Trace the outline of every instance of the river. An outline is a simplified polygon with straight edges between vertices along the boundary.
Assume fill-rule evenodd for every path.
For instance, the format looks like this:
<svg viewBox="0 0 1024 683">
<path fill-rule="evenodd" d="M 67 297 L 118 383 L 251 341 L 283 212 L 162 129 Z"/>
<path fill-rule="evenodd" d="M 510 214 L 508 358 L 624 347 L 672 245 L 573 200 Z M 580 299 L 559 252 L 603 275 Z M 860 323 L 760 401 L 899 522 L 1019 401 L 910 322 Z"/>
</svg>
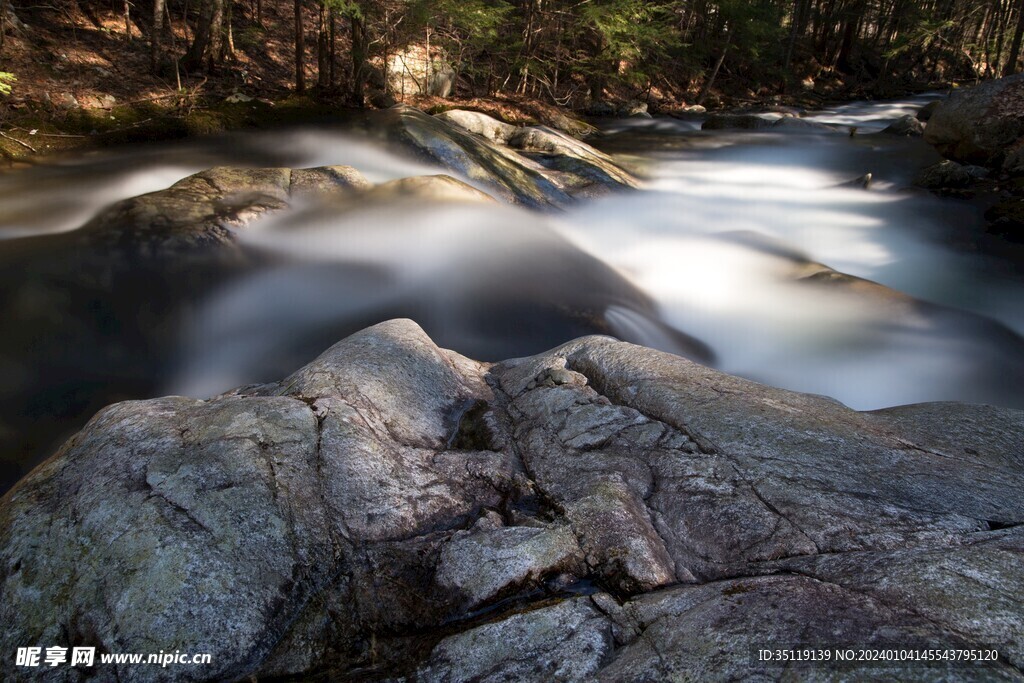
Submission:
<svg viewBox="0 0 1024 683">
<path fill-rule="evenodd" d="M 601 310 L 609 331 L 626 340 L 698 357 L 722 370 L 779 387 L 828 395 L 861 411 L 920 401 L 957 400 L 1024 407 L 1024 275 L 1019 252 L 984 236 L 980 209 L 968 201 L 939 197 L 910 187 L 914 174 L 940 157 L 921 139 L 877 134 L 889 122 L 929 101 L 927 96 L 899 102 L 857 103 L 813 113 L 807 119 L 857 128 L 854 135 L 758 131 L 700 131 L 701 120 L 635 119 L 607 122 L 594 144 L 644 173 L 642 189 L 579 202 L 562 212 L 542 214 L 511 206 L 372 205 L 338 213 L 307 205 L 263 220 L 240 236 L 245 246 L 269 256 L 256 268 L 209 279 L 209 286 L 180 293 L 171 278 L 139 278 L 140 287 L 98 287 L 83 295 L 80 263 L 49 262 L 45 273 L 18 270 L 32 237 L 70 232 L 113 201 L 166 187 L 187 175 L 217 165 L 310 167 L 341 164 L 354 166 L 373 182 L 444 172 L 337 126 L 234 135 L 84 154 L 0 175 L 0 250 L 7 284 L 20 290 L 3 300 L 4 343 L 0 344 L 0 483 L 4 488 L 110 401 L 172 393 L 207 397 L 243 384 L 278 380 L 345 335 L 387 317 L 412 316 L 442 345 L 486 361 L 531 354 L 595 330 L 577 310 Z M 870 171 L 871 189 L 843 184 Z M 52 303 L 75 301 L 73 317 Z"/>
</svg>

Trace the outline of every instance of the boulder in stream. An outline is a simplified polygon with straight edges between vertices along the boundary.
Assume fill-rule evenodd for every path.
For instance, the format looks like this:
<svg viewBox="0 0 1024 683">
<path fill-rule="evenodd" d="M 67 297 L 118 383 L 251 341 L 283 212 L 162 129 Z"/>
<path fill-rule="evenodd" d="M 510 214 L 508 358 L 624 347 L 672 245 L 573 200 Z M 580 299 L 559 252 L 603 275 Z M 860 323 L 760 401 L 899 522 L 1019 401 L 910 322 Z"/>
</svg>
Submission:
<svg viewBox="0 0 1024 683">
<path fill-rule="evenodd" d="M 530 128 L 512 131 L 481 113 L 452 111 L 433 117 L 411 107 L 399 106 L 370 116 L 368 124 L 373 131 L 383 130 L 386 138 L 423 159 L 439 164 L 454 173 L 478 184 L 499 199 L 533 208 L 556 208 L 570 204 L 574 194 L 590 194 L 611 189 L 635 187 L 637 181 L 605 155 L 564 133 L 548 128 Z M 528 154 L 518 152 L 513 146 L 525 150 L 527 146 L 522 140 L 524 135 L 542 145 Z"/>
<path fill-rule="evenodd" d="M 960 162 L 995 167 L 1002 164 L 1008 149 L 1024 136 L 1024 73 L 1013 76 L 985 82 L 973 87 L 957 89 L 933 113 L 925 133 L 925 139 L 937 148 L 943 156 Z"/>
<path fill-rule="evenodd" d="M 909 137 L 919 137 L 923 135 L 925 130 L 925 126 L 918 118 L 908 115 L 904 115 L 894 121 L 881 131 L 885 134 Z"/>
</svg>

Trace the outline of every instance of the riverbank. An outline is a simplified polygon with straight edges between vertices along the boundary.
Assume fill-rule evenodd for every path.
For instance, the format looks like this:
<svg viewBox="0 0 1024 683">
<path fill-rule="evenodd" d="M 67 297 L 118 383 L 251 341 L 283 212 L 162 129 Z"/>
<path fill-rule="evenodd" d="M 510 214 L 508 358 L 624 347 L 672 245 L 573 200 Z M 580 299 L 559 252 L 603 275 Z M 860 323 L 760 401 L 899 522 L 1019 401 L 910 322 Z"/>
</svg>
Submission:
<svg viewBox="0 0 1024 683">
<path fill-rule="evenodd" d="M 74 5 L 57 12 L 40 6 L 9 15 L 0 61 L 0 70 L 17 76 L 9 96 L 0 95 L 0 168 L 33 163 L 48 156 L 133 143 L 182 139 L 227 131 L 258 130 L 331 121 L 355 111 L 340 85 L 325 88 L 311 87 L 304 96 L 295 94 L 288 29 L 274 20 L 284 9 L 267 6 L 262 24 L 249 17 L 236 17 L 233 51 L 228 61 L 208 73 L 188 74 L 175 63 L 150 71 L 148 42 L 134 25 L 125 33 L 124 17 L 116 12 Z M 445 109 L 473 109 L 515 125 L 547 125 L 579 137 L 593 129 L 583 122 L 590 116 L 677 115 L 701 110 L 728 111 L 781 106 L 808 109 L 874 96 L 871 85 L 845 81 L 837 74 L 790 87 L 783 93 L 757 86 L 740 78 L 722 79 L 703 96 L 701 79 L 669 88 L 641 88 L 608 83 L 597 103 L 558 106 L 553 99 L 512 93 L 491 97 L 467 97 L 463 88 L 450 97 L 402 96 L 381 91 L 383 77 L 376 73 L 367 92 L 367 107 L 383 108 L 399 100 L 432 114 Z M 188 28 L 176 24 L 169 29 L 178 45 L 187 44 Z M 921 86 L 921 90 L 949 87 L 943 83 Z M 906 88 L 886 94 L 893 98 L 907 93 Z M 315 71 L 306 78 L 313 84 Z"/>
<path fill-rule="evenodd" d="M 105 107 L 61 109 L 44 102 L 20 99 L 16 108 L 0 100 L 0 170 L 35 163 L 45 157 L 65 153 L 114 147 L 125 144 L 183 139 L 224 132 L 273 129 L 299 125 L 336 122 L 365 111 L 335 99 L 282 93 L 278 98 L 254 97 L 239 93 L 218 99 L 179 93 L 172 93 L 132 102 L 117 102 Z M 678 101 L 662 101 L 652 105 L 624 94 L 619 99 L 606 102 L 598 110 L 575 110 L 531 98 L 465 98 L 406 97 L 406 103 L 432 114 L 454 109 L 478 111 L 516 126 L 546 125 L 580 138 L 596 130 L 590 122 L 597 113 L 601 118 L 655 115 L 684 117 L 707 111 L 728 112 L 815 109 L 859 98 L 829 100 L 813 93 L 790 96 L 774 96 L 759 100 L 717 98 L 720 106 L 711 109 Z"/>
</svg>

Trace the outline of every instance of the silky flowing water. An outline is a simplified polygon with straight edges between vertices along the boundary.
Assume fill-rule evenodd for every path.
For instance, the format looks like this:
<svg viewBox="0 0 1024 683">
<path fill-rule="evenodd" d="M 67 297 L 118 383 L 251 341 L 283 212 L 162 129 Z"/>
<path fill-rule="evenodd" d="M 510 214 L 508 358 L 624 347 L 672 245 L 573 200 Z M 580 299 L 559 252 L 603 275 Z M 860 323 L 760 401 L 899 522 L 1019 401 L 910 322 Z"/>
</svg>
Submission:
<svg viewBox="0 0 1024 683">
<path fill-rule="evenodd" d="M 541 214 L 506 205 L 371 203 L 340 211 L 309 204 L 263 219 L 240 234 L 245 247 L 262 256 L 257 267 L 215 278 L 198 294 L 181 295 L 163 279 L 150 294 L 113 290 L 85 299 L 66 326 L 45 309 L 55 288 L 75 297 L 78 264 L 50 263 L 49 275 L 1 313 L 7 341 L 0 356 L 0 439 L 4 488 L 107 402 L 175 393 L 205 398 L 244 384 L 280 379 L 347 334 L 387 318 L 414 317 L 441 345 L 487 361 L 536 353 L 578 335 L 604 330 L 632 342 L 699 357 L 722 370 L 780 387 L 829 395 L 859 410 L 914 402 L 952 399 L 1024 407 L 1024 275 L 1019 252 L 984 235 L 980 209 L 968 201 L 938 197 L 910 187 L 915 173 L 940 158 L 923 140 L 878 134 L 895 117 L 916 111 L 928 97 L 903 102 L 855 103 L 806 117 L 856 129 L 851 135 L 763 131 L 700 131 L 700 120 L 638 119 L 609 122 L 594 143 L 644 174 L 642 189 L 579 202 L 562 212 Z M 402 156 L 338 126 L 245 134 L 84 155 L 0 175 L 0 256 L 29 248 L 27 237 L 72 231 L 113 201 L 158 189 L 213 165 L 286 166 L 353 165 L 374 182 L 446 171 Z M 120 297 L 144 302 L 127 314 L 102 313 Z M 18 281 L 18 259 L 6 259 L 7 282 Z M 843 184 L 870 171 L 871 189 Z M 856 278 L 834 277 L 824 266 Z"/>
</svg>

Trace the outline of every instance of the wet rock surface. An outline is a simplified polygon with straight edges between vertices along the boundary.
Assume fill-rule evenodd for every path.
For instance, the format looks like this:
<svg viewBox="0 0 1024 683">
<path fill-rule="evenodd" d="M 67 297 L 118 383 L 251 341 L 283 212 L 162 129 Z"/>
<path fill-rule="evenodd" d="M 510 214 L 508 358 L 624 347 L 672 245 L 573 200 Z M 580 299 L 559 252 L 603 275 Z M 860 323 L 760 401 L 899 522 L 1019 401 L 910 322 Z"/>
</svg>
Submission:
<svg viewBox="0 0 1024 683">
<path fill-rule="evenodd" d="M 102 680 L 230 680 L 258 677 L 443 681 L 770 680 L 808 675 L 836 680 L 864 678 L 1022 680 L 1024 615 L 1019 589 L 1024 577 L 1024 412 L 983 406 L 927 404 L 859 414 L 828 398 L 778 390 L 729 376 L 680 358 L 601 337 L 583 338 L 534 357 L 486 365 L 438 348 L 412 321 L 395 319 L 351 336 L 281 382 L 241 389 L 205 402 L 175 397 L 111 405 L 0 501 L 0 645 L 10 651 L 27 644 L 94 645 L 101 651 L 210 651 L 210 667 L 111 667 L 97 672 Z M 1005 660 L 988 665 L 887 664 L 867 670 L 832 663 L 816 669 L 758 664 L 755 647 L 806 644 L 1000 647 Z M 47 670 L 52 680 L 72 680 L 71 668 Z M 13 659 L 3 659 L 3 678 L 15 679 Z"/>
<path fill-rule="evenodd" d="M 558 184 L 575 196 L 582 194 L 594 195 L 611 189 L 637 187 L 637 180 L 606 154 L 566 133 L 547 126 L 515 127 L 478 112 L 457 110 L 450 110 L 434 117 L 458 126 L 470 132 L 518 151 L 526 158 L 538 163 L 549 171 Z"/>
<path fill-rule="evenodd" d="M 382 135 L 393 144 L 426 161 L 439 164 L 479 185 L 499 199 L 531 208 L 552 209 L 566 206 L 578 195 L 590 195 L 611 190 L 635 187 L 638 181 L 609 157 L 563 132 L 542 126 L 519 129 L 477 112 L 452 110 L 433 117 L 408 106 L 397 106 L 368 116 L 367 129 Z"/>
</svg>

